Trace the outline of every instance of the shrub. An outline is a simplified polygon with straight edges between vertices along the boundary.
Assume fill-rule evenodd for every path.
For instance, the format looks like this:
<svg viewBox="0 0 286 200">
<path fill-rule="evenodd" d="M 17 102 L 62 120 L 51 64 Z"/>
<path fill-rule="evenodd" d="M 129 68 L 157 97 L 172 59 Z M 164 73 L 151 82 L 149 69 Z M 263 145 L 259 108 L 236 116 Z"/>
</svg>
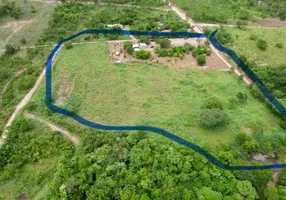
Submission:
<svg viewBox="0 0 286 200">
<path fill-rule="evenodd" d="M 160 57 L 167 57 L 168 55 L 168 51 L 165 49 L 160 49 L 158 55 Z"/>
<path fill-rule="evenodd" d="M 129 54 L 131 55 L 133 52 L 132 42 L 126 41 L 125 43 L 124 41 L 123 47 L 128 53 Z"/>
<path fill-rule="evenodd" d="M 36 9 L 32 4 L 31 9 L 31 13 L 36 13 L 38 11 Z"/>
<path fill-rule="evenodd" d="M 223 28 L 221 29 L 220 29 L 216 35 L 217 40 L 222 44 L 227 44 L 233 42 L 233 39 L 230 33 L 226 31 L 227 30 Z"/>
<path fill-rule="evenodd" d="M 151 52 L 149 51 L 144 50 L 140 50 L 140 51 L 135 52 L 135 57 L 138 59 L 147 59 L 151 56 Z"/>
<path fill-rule="evenodd" d="M 209 128 L 216 128 L 225 126 L 229 121 L 229 120 L 227 116 L 222 110 L 218 109 L 204 109 L 201 113 L 200 118 L 200 122 L 204 127 Z"/>
<path fill-rule="evenodd" d="M 7 45 L 5 47 L 6 49 L 5 54 L 12 55 L 16 53 L 16 52 L 20 50 L 21 49 L 17 46 Z"/>
<path fill-rule="evenodd" d="M 149 44 L 151 40 L 150 37 L 146 36 L 139 36 L 138 38 L 141 43 L 144 43 Z"/>
<path fill-rule="evenodd" d="M 65 43 L 64 47 L 67 49 L 71 49 L 73 46 L 74 45 L 70 42 L 66 42 L 68 43 Z"/>
<path fill-rule="evenodd" d="M 265 40 L 259 39 L 257 42 L 257 47 L 263 51 L 264 51 L 268 48 L 268 44 L 267 43 Z"/>
<path fill-rule="evenodd" d="M 20 41 L 22 44 L 26 44 L 27 42 L 25 38 L 24 37 L 20 39 Z"/>
<path fill-rule="evenodd" d="M 192 52 L 192 55 L 195 57 L 199 55 L 206 54 L 204 55 L 210 56 L 211 54 L 211 50 L 204 45 L 199 45 L 197 49 Z"/>
<path fill-rule="evenodd" d="M 246 93 L 238 92 L 236 96 L 241 102 L 245 102 L 246 101 L 248 97 Z"/>
<path fill-rule="evenodd" d="M 277 43 L 275 46 L 278 48 L 282 49 L 283 48 L 283 44 L 281 43 Z"/>
<path fill-rule="evenodd" d="M 257 40 L 258 38 L 258 36 L 253 34 L 252 34 L 249 39 L 252 40 Z"/>
<path fill-rule="evenodd" d="M 222 103 L 219 99 L 215 97 L 212 97 L 208 99 L 204 102 L 204 107 L 208 109 L 222 109 Z"/>
<path fill-rule="evenodd" d="M 157 40 L 156 43 L 160 45 L 161 48 L 169 48 L 170 47 L 171 41 L 169 39 L 165 38 L 161 38 Z"/>
<path fill-rule="evenodd" d="M 199 56 L 198 54 L 197 60 L 197 64 L 200 65 L 204 65 L 206 62 L 206 55 L 204 54 L 200 54 Z"/>
<path fill-rule="evenodd" d="M 196 48 L 189 43 L 185 43 L 184 46 L 186 52 L 189 52 L 194 50 Z"/>
</svg>

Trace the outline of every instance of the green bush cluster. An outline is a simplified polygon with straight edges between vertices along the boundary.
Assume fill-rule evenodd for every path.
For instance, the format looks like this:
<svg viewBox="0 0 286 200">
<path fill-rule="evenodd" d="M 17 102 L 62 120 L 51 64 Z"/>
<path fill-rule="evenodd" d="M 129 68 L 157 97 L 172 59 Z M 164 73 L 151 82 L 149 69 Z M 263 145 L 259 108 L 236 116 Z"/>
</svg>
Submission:
<svg viewBox="0 0 286 200">
<path fill-rule="evenodd" d="M 135 57 L 138 59 L 146 59 L 144 60 L 148 59 L 151 55 L 151 52 L 146 50 L 139 50 L 141 51 L 136 51 L 135 53 Z"/>
<path fill-rule="evenodd" d="M 204 65 L 206 62 L 206 56 L 210 56 L 211 54 L 211 50 L 204 45 L 199 45 L 196 49 L 192 51 L 192 55 L 197 58 L 197 61 L 198 65 Z"/>
</svg>

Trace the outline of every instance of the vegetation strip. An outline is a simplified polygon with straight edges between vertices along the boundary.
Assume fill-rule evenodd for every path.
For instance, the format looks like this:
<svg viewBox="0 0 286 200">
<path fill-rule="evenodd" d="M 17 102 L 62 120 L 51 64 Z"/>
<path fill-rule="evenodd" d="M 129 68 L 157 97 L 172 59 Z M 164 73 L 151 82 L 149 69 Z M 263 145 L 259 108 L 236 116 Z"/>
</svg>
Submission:
<svg viewBox="0 0 286 200">
<path fill-rule="evenodd" d="M 61 40 L 54 49 L 50 55 L 47 61 L 46 66 L 46 101 L 47 107 L 53 111 L 67 116 L 72 118 L 82 124 L 89 127 L 98 129 L 112 131 L 110 130 L 121 131 L 148 131 L 156 133 L 174 141 L 180 144 L 192 149 L 205 157 L 212 163 L 217 166 L 223 169 L 230 170 L 259 170 L 275 168 L 285 168 L 286 164 L 278 164 L 258 166 L 230 166 L 221 162 L 210 153 L 201 147 L 179 137 L 165 130 L 159 128 L 148 126 L 111 126 L 99 124 L 85 119 L 77 114 L 68 110 L 55 106 L 52 102 L 52 84 L 51 79 L 52 65 L 52 61 L 57 53 L 61 47 L 63 43 L 67 42 L 81 35 L 86 34 L 113 34 L 136 35 L 159 36 L 166 36 L 189 37 L 196 37 L 201 38 L 206 37 L 205 34 L 184 32 L 144 32 L 124 30 L 85 30 L 74 35 L 68 38 Z M 217 42 L 215 47 L 220 47 L 217 41 L 213 40 Z M 216 33 L 213 33 L 213 38 Z"/>
</svg>

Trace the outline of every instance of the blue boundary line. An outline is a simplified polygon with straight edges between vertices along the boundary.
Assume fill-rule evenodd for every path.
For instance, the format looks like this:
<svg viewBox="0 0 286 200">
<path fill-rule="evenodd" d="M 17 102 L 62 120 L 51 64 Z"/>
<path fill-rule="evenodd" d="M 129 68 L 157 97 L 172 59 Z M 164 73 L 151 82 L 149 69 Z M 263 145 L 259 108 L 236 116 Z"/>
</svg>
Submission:
<svg viewBox="0 0 286 200">
<path fill-rule="evenodd" d="M 64 43 L 84 34 L 115 34 L 134 35 L 157 36 L 166 36 L 187 37 L 200 38 L 204 38 L 207 36 L 205 34 L 184 32 L 172 32 L 168 33 L 162 32 L 144 32 L 124 30 L 85 30 L 70 37 L 62 40 L 58 43 L 49 56 L 46 65 L 46 103 L 48 108 L 53 111 L 72 118 L 81 124 L 89 127 L 101 130 L 114 131 L 147 131 L 155 133 L 163 136 L 177 143 L 192 149 L 196 152 L 207 158 L 209 161 L 218 167 L 228 170 L 258 170 L 278 168 L 285 168 L 286 164 L 280 164 L 257 166 L 230 166 L 221 162 L 210 153 L 201 147 L 175 135 L 165 130 L 159 128 L 148 126 L 112 126 L 99 124 L 88 120 L 71 111 L 55 106 L 52 102 L 52 81 L 51 77 L 52 69 L 52 61 L 55 55 Z M 214 42 L 217 40 L 212 40 L 210 41 Z M 219 43 L 213 43 L 217 45 Z M 212 36 L 214 37 L 215 33 Z"/>
</svg>

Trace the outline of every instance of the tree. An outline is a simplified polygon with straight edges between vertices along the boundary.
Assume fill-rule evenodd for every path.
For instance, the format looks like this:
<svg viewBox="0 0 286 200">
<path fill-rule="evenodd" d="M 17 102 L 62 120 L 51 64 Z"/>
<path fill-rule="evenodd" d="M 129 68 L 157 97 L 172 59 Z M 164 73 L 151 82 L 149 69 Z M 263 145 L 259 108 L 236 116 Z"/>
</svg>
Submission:
<svg viewBox="0 0 286 200">
<path fill-rule="evenodd" d="M 68 42 L 66 43 L 65 43 L 64 47 L 67 49 L 71 49 L 73 46 L 72 42 Z"/>
<path fill-rule="evenodd" d="M 238 92 L 236 96 L 238 99 L 239 100 L 242 102 L 246 102 L 246 101 L 248 97 L 248 95 L 246 93 Z"/>
<path fill-rule="evenodd" d="M 233 42 L 233 39 L 230 33 L 229 32 L 228 33 L 226 29 L 222 28 L 221 28 L 216 35 L 217 40 L 222 44 L 227 44 Z"/>
<path fill-rule="evenodd" d="M 171 43 L 171 41 L 167 38 L 161 38 L 157 40 L 156 43 L 160 45 L 161 48 L 169 48 Z"/>
<path fill-rule="evenodd" d="M 247 181 L 241 181 L 237 183 L 236 187 L 238 191 L 241 195 L 241 196 L 245 197 L 242 199 L 247 199 L 251 200 L 252 198 L 252 200 L 257 199 L 257 195 L 258 196 L 255 190 L 252 186 L 251 182 Z"/>
<path fill-rule="evenodd" d="M 267 199 L 268 200 L 276 200 L 280 199 L 279 196 L 277 188 L 273 186 L 274 187 L 267 187 L 264 192 L 264 194 Z"/>
<path fill-rule="evenodd" d="M 200 65 L 204 65 L 206 62 L 206 58 L 205 54 L 202 54 L 198 56 L 197 59 L 197 64 Z"/>
<path fill-rule="evenodd" d="M 204 103 L 204 107 L 208 109 L 222 109 L 222 103 L 219 99 L 215 97 L 210 97 L 212 98 L 208 98 Z"/>
<path fill-rule="evenodd" d="M 125 43 L 124 41 L 123 47 L 128 53 L 129 54 L 131 55 L 133 52 L 132 42 L 126 41 Z"/>
<path fill-rule="evenodd" d="M 278 48 L 282 49 L 283 48 L 283 44 L 281 43 L 277 43 L 275 46 Z"/>
<path fill-rule="evenodd" d="M 257 42 L 257 47 L 263 51 L 264 51 L 268 48 L 268 44 L 267 43 L 265 40 L 259 39 Z"/>
<path fill-rule="evenodd" d="M 194 46 L 187 42 L 184 44 L 185 51 L 188 52 L 192 51 L 196 48 Z"/>
<path fill-rule="evenodd" d="M 135 57 L 138 59 L 147 59 L 151 56 L 151 52 L 149 51 L 144 50 L 140 50 L 140 51 L 135 52 Z"/>
<path fill-rule="evenodd" d="M 227 116 L 222 110 L 218 109 L 203 109 L 203 110 L 200 115 L 200 123 L 207 128 L 216 128 L 225 126 L 228 122 L 229 120 Z"/>
<path fill-rule="evenodd" d="M 5 47 L 6 49 L 5 54 L 12 55 L 16 53 L 16 52 L 20 50 L 21 49 L 17 46 L 7 45 Z"/>
</svg>

